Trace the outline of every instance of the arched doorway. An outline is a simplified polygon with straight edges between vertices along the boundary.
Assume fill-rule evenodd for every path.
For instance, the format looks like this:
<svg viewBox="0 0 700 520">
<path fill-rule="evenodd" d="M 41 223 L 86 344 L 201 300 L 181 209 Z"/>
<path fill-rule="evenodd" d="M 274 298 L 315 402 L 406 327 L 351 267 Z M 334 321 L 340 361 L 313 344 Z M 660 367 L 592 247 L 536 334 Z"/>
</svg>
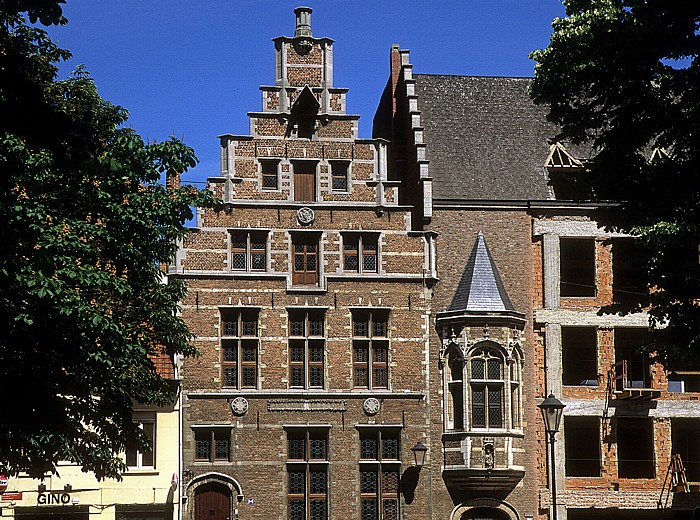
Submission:
<svg viewBox="0 0 700 520">
<path fill-rule="evenodd" d="M 461 515 L 460 520 L 509 520 L 510 518 L 508 514 L 501 510 L 488 507 L 476 507 L 465 512 Z"/>
<path fill-rule="evenodd" d="M 195 520 L 230 520 L 231 516 L 231 490 L 226 486 L 222 484 L 211 482 L 199 486 L 195 491 Z"/>
</svg>

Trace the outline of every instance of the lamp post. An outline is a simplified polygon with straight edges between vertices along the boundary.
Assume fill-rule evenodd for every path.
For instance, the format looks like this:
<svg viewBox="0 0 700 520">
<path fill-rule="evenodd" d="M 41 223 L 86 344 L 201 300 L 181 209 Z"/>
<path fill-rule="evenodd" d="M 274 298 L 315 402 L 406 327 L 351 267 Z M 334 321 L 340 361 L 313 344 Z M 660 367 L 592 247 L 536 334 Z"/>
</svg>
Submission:
<svg viewBox="0 0 700 520">
<path fill-rule="evenodd" d="M 420 470 L 424 464 L 425 458 L 426 453 L 428 449 L 421 441 L 418 441 L 416 445 L 410 449 L 413 453 L 415 462 L 415 466 Z"/>
<path fill-rule="evenodd" d="M 550 466 L 552 498 L 552 520 L 557 520 L 556 487 L 555 451 L 554 447 L 555 439 L 555 435 L 559 430 L 561 419 L 565 405 L 551 393 L 543 402 L 538 405 L 542 413 L 543 420 L 546 434 L 548 434 L 551 453 Z"/>
</svg>

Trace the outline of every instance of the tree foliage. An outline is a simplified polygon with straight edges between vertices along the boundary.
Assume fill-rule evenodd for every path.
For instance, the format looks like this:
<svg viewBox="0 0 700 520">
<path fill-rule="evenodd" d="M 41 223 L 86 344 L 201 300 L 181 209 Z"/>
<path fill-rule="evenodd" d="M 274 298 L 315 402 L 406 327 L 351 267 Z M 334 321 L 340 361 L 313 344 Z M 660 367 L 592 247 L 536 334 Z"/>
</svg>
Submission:
<svg viewBox="0 0 700 520">
<path fill-rule="evenodd" d="M 698 362 L 700 358 L 700 273 L 698 263 L 698 245 L 700 241 L 700 116 L 700 2 L 695 0 L 564 0 L 567 17 L 554 20 L 551 41 L 546 49 L 533 52 L 531 56 L 536 62 L 531 94 L 536 103 L 549 106 L 549 119 L 560 126 L 561 134 L 555 138 L 591 150 L 586 166 L 594 200 L 617 201 L 617 205 L 598 211 L 596 217 L 605 227 L 638 235 L 644 252 L 648 286 L 652 289 L 647 300 L 620 310 L 629 311 L 649 306 L 651 326 L 659 331 L 654 348 L 662 361 L 671 366 Z"/>
<path fill-rule="evenodd" d="M 176 241 L 187 234 L 186 221 L 192 217 L 192 207 L 217 205 L 212 195 L 189 187 L 167 190 L 160 181 L 164 174 L 178 174 L 197 164 L 193 150 L 175 139 L 150 144 L 124 125 L 128 112 L 102 99 L 89 75 L 81 68 L 67 80 L 57 81 L 57 64 L 70 55 L 53 44 L 44 30 L 30 25 L 18 12 L 24 10 L 44 23 L 62 23 L 61 1 L 37 0 L 26 2 L 3 0 L 0 4 L 0 254 L 0 379 L 4 395 L 0 424 L 0 473 L 26 472 L 37 477 L 56 470 L 57 461 L 72 461 L 98 477 L 119 477 L 125 466 L 119 455 L 128 446 L 146 447 L 146 440 L 132 421 L 133 403 L 171 405 L 177 390 L 158 373 L 152 357 L 162 354 L 195 355 L 190 332 L 178 314 L 178 303 L 186 294 L 181 283 L 165 283 L 160 266 L 173 259 Z"/>
</svg>

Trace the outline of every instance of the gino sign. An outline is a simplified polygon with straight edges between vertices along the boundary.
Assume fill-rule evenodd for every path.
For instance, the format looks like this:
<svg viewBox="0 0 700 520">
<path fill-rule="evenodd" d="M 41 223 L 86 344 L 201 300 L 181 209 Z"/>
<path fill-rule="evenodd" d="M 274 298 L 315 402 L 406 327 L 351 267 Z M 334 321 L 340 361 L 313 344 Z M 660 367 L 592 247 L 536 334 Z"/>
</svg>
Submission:
<svg viewBox="0 0 700 520">
<path fill-rule="evenodd" d="M 42 493 L 38 494 L 37 501 L 38 505 L 53 505 L 57 504 L 62 505 L 66 505 L 71 503 L 71 499 L 70 494 L 65 492 L 61 493 L 57 492 L 49 492 L 47 493 Z"/>
</svg>

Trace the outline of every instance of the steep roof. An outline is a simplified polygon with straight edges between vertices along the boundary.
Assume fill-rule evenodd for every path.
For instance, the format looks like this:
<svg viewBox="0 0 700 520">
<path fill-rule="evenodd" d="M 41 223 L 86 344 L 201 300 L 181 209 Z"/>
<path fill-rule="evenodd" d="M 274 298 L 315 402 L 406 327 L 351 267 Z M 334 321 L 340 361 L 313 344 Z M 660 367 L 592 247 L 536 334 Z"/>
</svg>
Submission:
<svg viewBox="0 0 700 520">
<path fill-rule="evenodd" d="M 556 135 L 556 128 L 546 121 L 546 109 L 533 104 L 526 91 L 532 79 L 526 78 L 449 76 L 445 75 L 415 75 L 418 104 L 427 147 L 426 153 L 433 182 L 433 199 L 528 201 L 554 198 L 547 184 L 547 176 L 544 163 L 550 152 L 548 140 Z"/>
<path fill-rule="evenodd" d="M 506 291 L 500 276 L 486 244 L 483 233 L 479 232 L 471 253 L 468 259 L 451 305 L 448 311 L 516 311 Z"/>
</svg>

